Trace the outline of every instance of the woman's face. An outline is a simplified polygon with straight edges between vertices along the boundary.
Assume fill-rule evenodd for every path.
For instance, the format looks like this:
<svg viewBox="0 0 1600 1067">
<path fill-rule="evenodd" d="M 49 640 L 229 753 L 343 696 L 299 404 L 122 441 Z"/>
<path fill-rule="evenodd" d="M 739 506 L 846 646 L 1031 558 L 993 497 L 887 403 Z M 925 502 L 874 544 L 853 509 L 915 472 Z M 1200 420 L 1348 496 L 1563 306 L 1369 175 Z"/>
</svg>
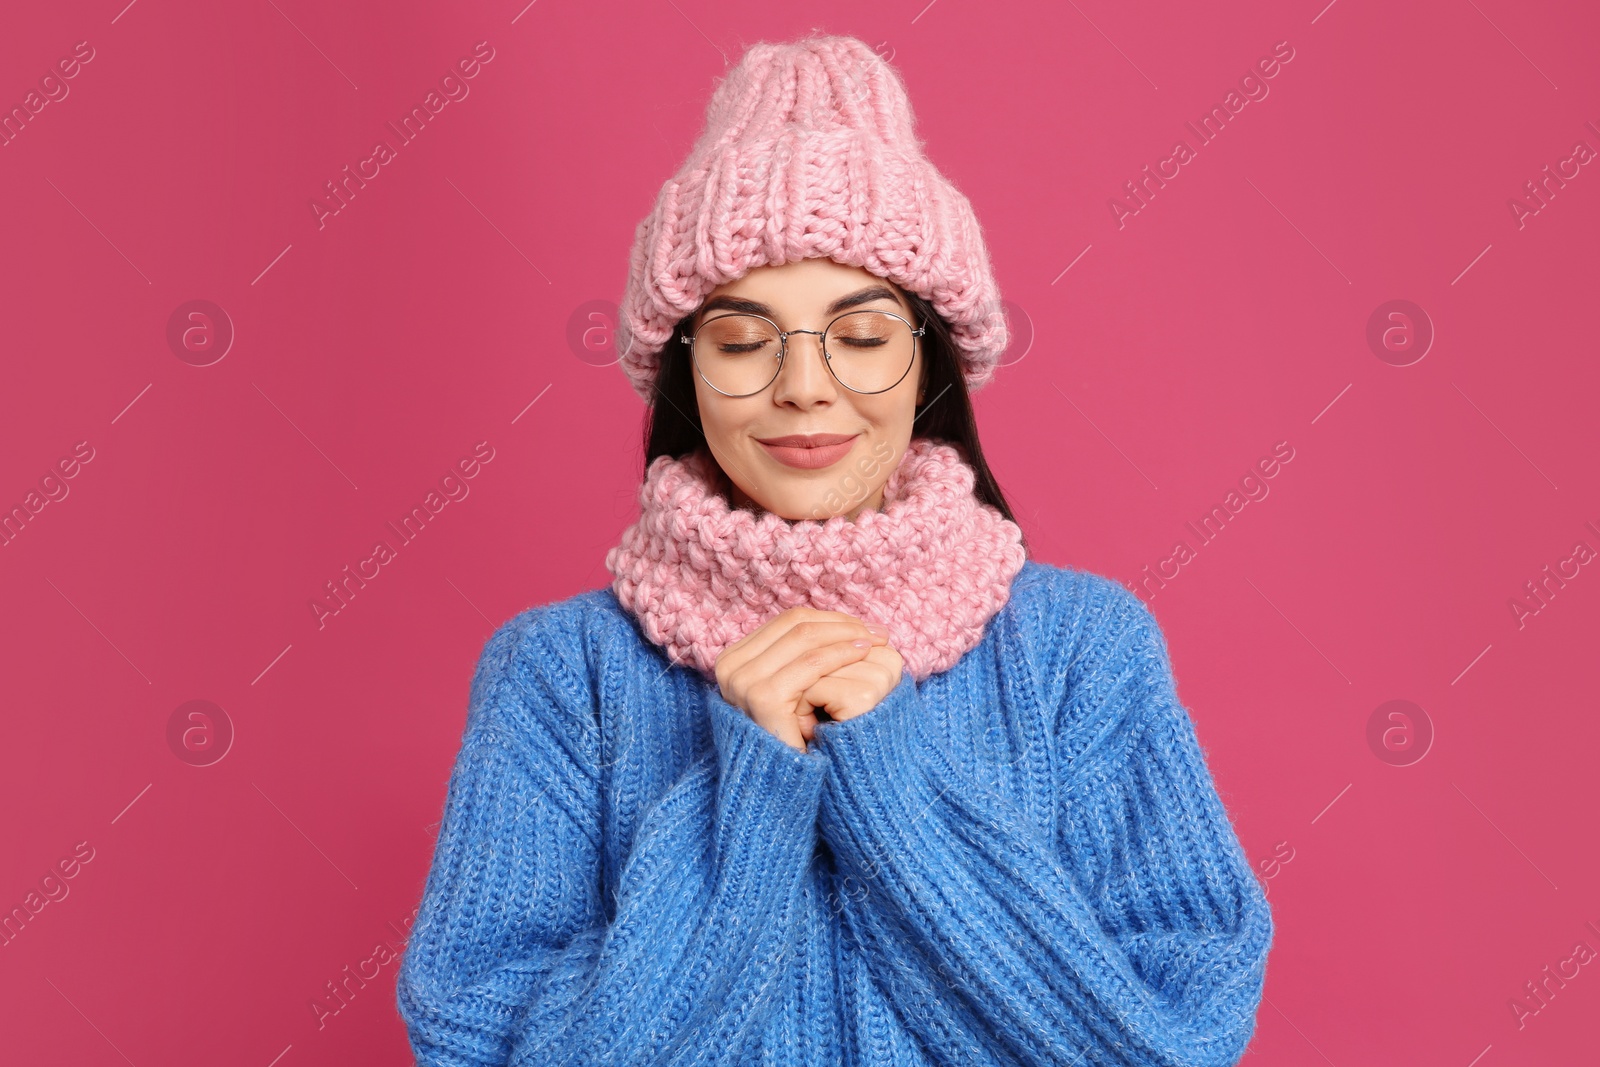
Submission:
<svg viewBox="0 0 1600 1067">
<path fill-rule="evenodd" d="M 760 393 L 736 398 L 713 389 L 698 372 L 694 378 L 701 422 L 711 454 L 728 479 L 728 498 L 734 507 L 755 506 L 788 519 L 820 519 L 881 507 L 884 485 L 910 443 L 914 414 L 924 388 L 924 358 L 920 340 L 909 372 L 893 388 L 867 395 L 843 387 L 825 364 L 818 334 L 791 335 L 778 377 Z M 692 333 L 708 318 L 734 311 L 760 314 L 784 330 L 824 330 L 833 318 L 848 311 L 873 309 L 897 313 L 916 327 L 920 326 L 899 287 L 867 271 L 825 258 L 810 258 L 778 266 L 763 266 L 713 290 L 690 323 Z M 762 442 L 792 435 L 826 435 L 849 438 L 848 442 L 812 456 Z"/>
</svg>

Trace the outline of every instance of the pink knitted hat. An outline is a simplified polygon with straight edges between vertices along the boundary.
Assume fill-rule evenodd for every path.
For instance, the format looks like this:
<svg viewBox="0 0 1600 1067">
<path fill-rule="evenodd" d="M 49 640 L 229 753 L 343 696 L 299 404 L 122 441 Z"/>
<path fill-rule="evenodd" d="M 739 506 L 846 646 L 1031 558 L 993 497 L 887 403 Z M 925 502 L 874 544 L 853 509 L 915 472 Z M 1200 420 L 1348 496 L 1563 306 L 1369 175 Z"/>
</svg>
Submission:
<svg viewBox="0 0 1600 1067">
<path fill-rule="evenodd" d="M 923 154 L 906 89 L 894 69 L 860 40 L 847 36 L 814 36 L 791 43 L 755 43 L 717 85 L 707 110 L 705 126 L 684 164 L 659 192 L 653 211 L 637 226 L 617 335 L 620 362 L 639 396 L 649 400 L 663 349 L 677 322 L 697 308 L 711 290 L 756 268 L 820 256 L 864 269 L 928 300 L 950 328 L 968 388 L 972 392 L 988 381 L 1008 340 L 1006 321 L 981 232 L 970 202 Z"/>
</svg>

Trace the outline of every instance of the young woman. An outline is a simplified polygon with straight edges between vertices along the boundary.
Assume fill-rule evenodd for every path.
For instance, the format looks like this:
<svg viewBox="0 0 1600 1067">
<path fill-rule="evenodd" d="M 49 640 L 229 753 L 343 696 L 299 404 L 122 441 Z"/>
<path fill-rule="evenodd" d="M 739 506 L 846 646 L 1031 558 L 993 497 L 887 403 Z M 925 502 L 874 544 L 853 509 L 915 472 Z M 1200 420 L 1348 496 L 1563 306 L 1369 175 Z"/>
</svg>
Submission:
<svg viewBox="0 0 1600 1067">
<path fill-rule="evenodd" d="M 891 67 L 852 37 L 754 45 L 714 92 L 704 133 L 637 233 L 619 340 L 623 370 L 650 406 L 640 517 L 606 558 L 613 585 L 524 612 L 498 629 L 482 652 L 432 865 L 399 975 L 398 1002 L 419 1065 L 509 1064 L 1198 1065 L 1236 1064 L 1253 1032 L 1273 926 L 1174 685 L 1164 637 L 1144 604 L 1113 580 L 1033 560 L 980 450 L 968 394 L 988 380 L 1007 339 L 997 291 L 969 203 L 920 153 L 903 87 Z"/>
</svg>

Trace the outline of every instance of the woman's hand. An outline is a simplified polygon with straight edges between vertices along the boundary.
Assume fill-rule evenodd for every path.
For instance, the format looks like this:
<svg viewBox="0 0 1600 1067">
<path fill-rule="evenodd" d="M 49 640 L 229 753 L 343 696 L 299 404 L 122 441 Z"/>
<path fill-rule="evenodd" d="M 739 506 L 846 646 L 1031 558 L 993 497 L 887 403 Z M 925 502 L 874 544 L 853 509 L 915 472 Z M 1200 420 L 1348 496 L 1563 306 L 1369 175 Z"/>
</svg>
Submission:
<svg viewBox="0 0 1600 1067">
<path fill-rule="evenodd" d="M 899 682 L 903 668 L 903 658 L 891 645 L 883 644 L 869 648 L 865 659 L 844 665 L 822 678 L 803 695 L 810 705 L 824 707 L 832 720 L 843 721 L 864 714 L 877 706 Z"/>
<path fill-rule="evenodd" d="M 851 718 L 876 705 L 882 694 L 862 706 L 892 672 L 895 681 L 899 680 L 900 656 L 887 646 L 887 629 L 841 612 L 799 607 L 786 610 L 725 649 L 719 656 L 714 669 L 723 699 L 748 713 L 758 724 L 793 747 L 804 751 L 819 722 L 813 708 L 820 706 L 833 718 Z"/>
</svg>

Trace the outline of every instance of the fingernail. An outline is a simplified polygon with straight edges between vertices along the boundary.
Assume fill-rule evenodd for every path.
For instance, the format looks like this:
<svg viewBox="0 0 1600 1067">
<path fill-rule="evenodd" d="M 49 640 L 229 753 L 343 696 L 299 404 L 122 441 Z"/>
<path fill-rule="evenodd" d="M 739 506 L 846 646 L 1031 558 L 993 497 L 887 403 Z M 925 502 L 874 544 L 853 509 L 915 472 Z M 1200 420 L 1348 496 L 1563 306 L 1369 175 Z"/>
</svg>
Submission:
<svg viewBox="0 0 1600 1067">
<path fill-rule="evenodd" d="M 859 648 L 869 648 L 872 646 L 873 642 L 867 639 L 856 639 L 852 641 L 852 646 Z"/>
<path fill-rule="evenodd" d="M 866 623 L 865 625 L 868 630 L 873 633 L 882 636 L 888 636 L 888 629 L 884 625 L 873 623 Z"/>
</svg>

